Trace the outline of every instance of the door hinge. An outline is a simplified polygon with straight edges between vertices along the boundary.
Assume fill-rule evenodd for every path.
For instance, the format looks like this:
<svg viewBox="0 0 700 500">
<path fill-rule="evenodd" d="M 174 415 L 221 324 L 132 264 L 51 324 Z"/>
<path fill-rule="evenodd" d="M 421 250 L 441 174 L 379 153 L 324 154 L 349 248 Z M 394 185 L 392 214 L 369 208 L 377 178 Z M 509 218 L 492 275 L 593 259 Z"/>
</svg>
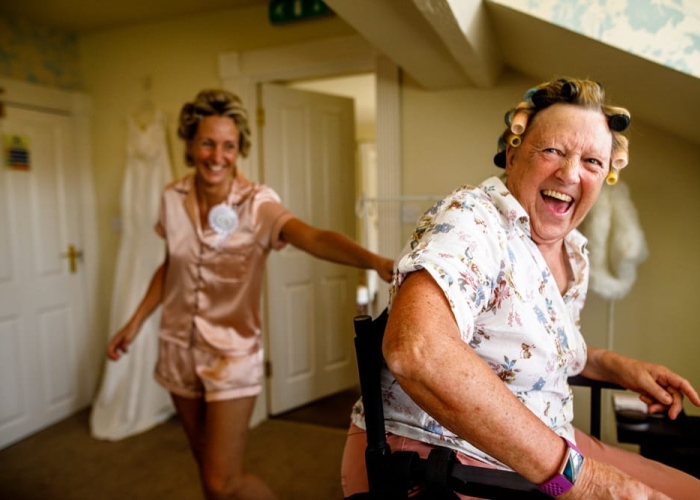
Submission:
<svg viewBox="0 0 700 500">
<path fill-rule="evenodd" d="M 264 127 L 265 123 L 265 111 L 263 107 L 259 107 L 257 110 L 257 123 L 258 127 Z"/>
<path fill-rule="evenodd" d="M 267 378 L 271 378 L 272 376 L 272 366 L 271 361 L 267 360 L 266 360 L 264 365 L 265 377 Z"/>
</svg>

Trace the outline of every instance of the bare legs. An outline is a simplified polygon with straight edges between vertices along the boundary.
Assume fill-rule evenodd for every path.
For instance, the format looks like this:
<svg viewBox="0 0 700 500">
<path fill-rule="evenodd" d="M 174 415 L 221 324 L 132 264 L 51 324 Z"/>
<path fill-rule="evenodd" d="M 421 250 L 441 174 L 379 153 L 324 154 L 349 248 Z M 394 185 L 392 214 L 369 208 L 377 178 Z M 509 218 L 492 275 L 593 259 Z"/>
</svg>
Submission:
<svg viewBox="0 0 700 500">
<path fill-rule="evenodd" d="M 205 403 L 202 399 L 190 399 L 171 394 L 195 458 L 199 467 L 202 484 L 207 500 L 272 500 L 276 497 L 261 479 L 243 470 L 243 461 L 250 417 L 255 403 L 255 397 Z"/>
</svg>

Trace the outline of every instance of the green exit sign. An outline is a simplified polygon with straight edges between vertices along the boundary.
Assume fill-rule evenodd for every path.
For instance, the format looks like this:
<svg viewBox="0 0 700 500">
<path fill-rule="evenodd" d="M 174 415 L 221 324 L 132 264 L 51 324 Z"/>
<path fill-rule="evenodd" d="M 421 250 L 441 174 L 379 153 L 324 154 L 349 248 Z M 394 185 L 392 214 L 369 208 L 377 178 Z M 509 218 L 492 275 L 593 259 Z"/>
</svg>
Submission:
<svg viewBox="0 0 700 500">
<path fill-rule="evenodd" d="M 310 19 L 331 15 L 332 11 L 323 0 L 271 0 L 269 6 L 269 17 L 271 24 L 283 24 Z"/>
</svg>

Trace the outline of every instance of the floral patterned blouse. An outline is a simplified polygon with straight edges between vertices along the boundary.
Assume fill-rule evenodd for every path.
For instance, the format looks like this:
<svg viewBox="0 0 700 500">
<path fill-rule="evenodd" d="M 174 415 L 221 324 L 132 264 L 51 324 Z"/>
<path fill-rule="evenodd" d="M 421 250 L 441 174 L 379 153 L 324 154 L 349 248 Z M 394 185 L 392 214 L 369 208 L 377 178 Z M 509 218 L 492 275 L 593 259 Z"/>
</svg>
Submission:
<svg viewBox="0 0 700 500">
<path fill-rule="evenodd" d="M 477 187 L 466 186 L 458 189 L 427 211 L 419 221 L 413 235 L 398 259 L 398 269 L 391 291 L 393 297 L 409 272 L 426 269 L 443 290 L 455 316 L 463 341 L 471 346 L 518 398 L 525 405 L 553 430 L 573 442 L 573 397 L 566 378 L 582 372 L 587 356 L 586 344 L 580 332 L 580 312 L 584 304 L 588 280 L 588 262 L 585 237 L 575 229 L 564 239 L 574 277 L 563 297 L 544 259 L 531 237 L 529 216 L 499 178 L 493 176 Z M 382 374 L 384 409 L 387 431 L 427 443 L 453 448 L 475 458 L 501 467 L 505 466 L 440 425 L 410 399 L 385 367 Z M 364 416 L 361 401 L 353 409 L 353 422 L 364 429 Z"/>
</svg>

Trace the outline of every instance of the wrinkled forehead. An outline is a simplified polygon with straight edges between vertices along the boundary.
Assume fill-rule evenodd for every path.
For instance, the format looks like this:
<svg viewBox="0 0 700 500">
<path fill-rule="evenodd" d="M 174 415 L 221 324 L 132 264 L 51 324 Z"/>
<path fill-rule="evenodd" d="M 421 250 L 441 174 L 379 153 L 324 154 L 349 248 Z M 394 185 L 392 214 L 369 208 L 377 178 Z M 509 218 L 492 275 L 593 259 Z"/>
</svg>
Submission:
<svg viewBox="0 0 700 500">
<path fill-rule="evenodd" d="M 568 104 L 555 104 L 540 111 L 533 117 L 529 126 L 523 135 L 524 142 L 534 142 L 547 141 L 572 147 L 585 147 L 586 150 L 609 156 L 612 150 L 613 141 L 612 136 L 606 117 L 601 110 Z"/>
</svg>

